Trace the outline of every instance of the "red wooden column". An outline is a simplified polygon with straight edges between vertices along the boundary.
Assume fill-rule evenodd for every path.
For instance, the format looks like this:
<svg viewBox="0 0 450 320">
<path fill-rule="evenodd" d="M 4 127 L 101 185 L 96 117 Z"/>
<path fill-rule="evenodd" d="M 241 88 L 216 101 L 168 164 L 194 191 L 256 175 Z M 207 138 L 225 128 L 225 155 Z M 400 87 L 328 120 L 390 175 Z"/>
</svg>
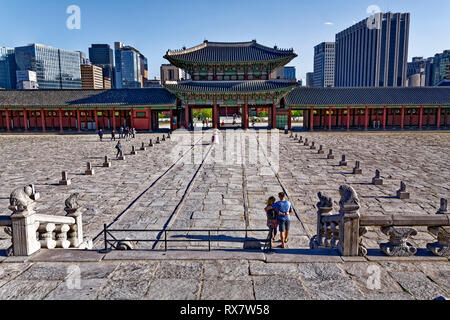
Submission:
<svg viewBox="0 0 450 320">
<path fill-rule="evenodd" d="M 132 107 L 131 111 L 130 122 L 130 127 L 133 128 L 134 128 L 134 110 Z"/>
<path fill-rule="evenodd" d="M 149 117 L 148 121 L 148 125 L 149 131 L 153 131 L 152 115 L 152 111 L 150 107 L 148 110 Z M 171 114 L 172 116 L 172 113 Z"/>
<path fill-rule="evenodd" d="M 189 127 L 189 105 L 190 104 L 186 103 L 185 108 L 185 126 L 187 130 Z"/>
<path fill-rule="evenodd" d="M 311 106 L 310 110 L 310 114 L 309 112 L 310 120 L 309 118 L 310 122 L 310 131 L 314 131 L 314 110 Z"/>
<path fill-rule="evenodd" d="M 43 109 L 41 109 L 40 112 L 41 118 L 41 122 L 42 132 L 46 132 L 46 128 L 45 113 Z"/>
<path fill-rule="evenodd" d="M 6 109 L 6 116 L 5 120 L 6 122 L 6 127 L 8 133 L 10 130 L 10 124 L 9 111 L 10 110 Z"/>
<path fill-rule="evenodd" d="M 401 130 L 405 129 L 404 128 L 404 124 L 405 114 L 405 108 L 403 105 L 401 108 L 401 124 L 400 122 Z"/>
<path fill-rule="evenodd" d="M 243 127 L 244 129 L 248 129 L 249 125 L 248 120 L 248 102 L 245 102 L 243 110 Z"/>
<path fill-rule="evenodd" d="M 23 113 L 24 127 L 24 131 L 28 131 L 27 120 L 27 110 L 25 109 L 24 108 Z"/>
<path fill-rule="evenodd" d="M 387 113 L 386 106 L 384 106 L 383 109 L 383 116 L 382 127 L 384 131 L 386 129 L 386 125 Z"/>
<path fill-rule="evenodd" d="M 328 128 L 330 132 L 332 129 L 332 109 L 330 106 L 328 112 L 329 112 L 328 117 Z"/>
<path fill-rule="evenodd" d="M 437 112 L 437 118 L 436 116 L 437 126 L 436 124 L 437 129 L 440 129 L 441 115 L 441 106 L 439 106 Z"/>
<path fill-rule="evenodd" d="M 63 123 L 62 114 L 62 110 L 60 109 L 58 110 L 59 122 L 60 131 L 62 134 L 63 130 Z"/>
<path fill-rule="evenodd" d="M 350 129 L 350 107 L 347 107 L 347 111 L 346 124 L 346 130 L 349 131 Z"/>
<path fill-rule="evenodd" d="M 422 129 L 423 115 L 423 106 L 420 107 L 419 116 L 419 129 Z"/>
<path fill-rule="evenodd" d="M 213 111 L 212 109 L 213 113 L 212 118 L 213 124 L 213 128 L 216 129 L 218 128 L 218 109 L 217 102 L 214 102 L 213 107 Z"/>
<path fill-rule="evenodd" d="M 369 113 L 369 111 L 367 105 L 365 108 L 364 123 L 364 129 L 367 130 L 368 130 Z"/>
<path fill-rule="evenodd" d="M 99 130 L 98 124 L 98 120 L 97 109 L 96 109 L 92 112 L 94 112 L 95 126 L 95 130 Z"/>
<path fill-rule="evenodd" d="M 288 114 L 288 130 L 291 130 L 292 128 L 292 109 L 293 108 L 289 107 Z"/>
<path fill-rule="evenodd" d="M 171 106 L 169 107 L 170 109 L 169 108 L 170 122 L 170 130 L 174 130 L 173 123 L 173 110 Z"/>
<path fill-rule="evenodd" d="M 80 110 L 78 109 L 76 110 L 77 118 L 77 129 L 79 133 L 81 131 L 81 127 L 80 114 Z"/>
<path fill-rule="evenodd" d="M 273 102 L 272 107 L 272 129 L 276 129 L 276 116 L 277 118 L 276 104 L 277 103 Z"/>
<path fill-rule="evenodd" d="M 113 109 L 112 112 L 112 116 L 113 130 L 116 131 L 116 122 L 115 113 L 115 109 Z"/>
</svg>

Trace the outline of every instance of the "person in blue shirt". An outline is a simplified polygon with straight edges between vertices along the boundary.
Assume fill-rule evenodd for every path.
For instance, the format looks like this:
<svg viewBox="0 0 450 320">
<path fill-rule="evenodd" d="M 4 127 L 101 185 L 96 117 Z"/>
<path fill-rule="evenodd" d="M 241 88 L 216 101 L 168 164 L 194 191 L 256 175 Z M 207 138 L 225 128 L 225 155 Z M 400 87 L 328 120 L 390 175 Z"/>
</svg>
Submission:
<svg viewBox="0 0 450 320">
<path fill-rule="evenodd" d="M 282 244 L 281 245 L 282 248 L 286 248 L 286 243 L 288 240 L 289 231 L 290 227 L 290 214 L 293 213 L 293 208 L 290 202 L 286 200 L 286 196 L 283 191 L 278 194 L 280 200 L 271 206 L 276 209 L 278 213 L 279 231 Z"/>
</svg>

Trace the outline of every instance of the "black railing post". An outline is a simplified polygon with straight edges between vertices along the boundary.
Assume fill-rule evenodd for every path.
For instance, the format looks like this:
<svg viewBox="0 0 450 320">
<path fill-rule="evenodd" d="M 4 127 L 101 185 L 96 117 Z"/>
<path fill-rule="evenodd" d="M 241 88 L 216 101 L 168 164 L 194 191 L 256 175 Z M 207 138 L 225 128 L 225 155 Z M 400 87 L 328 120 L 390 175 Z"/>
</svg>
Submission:
<svg viewBox="0 0 450 320">
<path fill-rule="evenodd" d="M 104 225 L 104 237 L 105 251 L 107 251 L 108 250 L 107 245 L 107 227 L 105 223 Z"/>
</svg>

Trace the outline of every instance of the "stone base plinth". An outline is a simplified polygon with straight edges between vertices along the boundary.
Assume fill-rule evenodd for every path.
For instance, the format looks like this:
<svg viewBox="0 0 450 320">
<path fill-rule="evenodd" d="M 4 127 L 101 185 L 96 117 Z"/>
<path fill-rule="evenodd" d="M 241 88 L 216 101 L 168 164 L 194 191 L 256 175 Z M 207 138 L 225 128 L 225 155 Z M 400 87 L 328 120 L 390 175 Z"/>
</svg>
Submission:
<svg viewBox="0 0 450 320">
<path fill-rule="evenodd" d="M 403 200 L 408 199 L 410 198 L 410 194 L 408 192 L 398 191 L 397 192 L 397 198 L 401 199 Z"/>
<path fill-rule="evenodd" d="M 375 185 L 383 185 L 383 179 L 377 178 L 373 178 L 372 180 L 372 184 Z"/>
</svg>

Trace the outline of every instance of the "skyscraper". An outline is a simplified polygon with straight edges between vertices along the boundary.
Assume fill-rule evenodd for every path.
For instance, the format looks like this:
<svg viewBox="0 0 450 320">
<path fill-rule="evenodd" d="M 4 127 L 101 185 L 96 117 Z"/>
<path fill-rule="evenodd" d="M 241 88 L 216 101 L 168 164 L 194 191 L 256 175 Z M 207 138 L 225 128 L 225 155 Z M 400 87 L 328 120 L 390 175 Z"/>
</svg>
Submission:
<svg viewBox="0 0 450 320">
<path fill-rule="evenodd" d="M 306 87 L 313 87 L 314 78 L 314 74 L 313 72 L 309 72 L 307 73 L 306 74 Z"/>
<path fill-rule="evenodd" d="M 314 70 L 313 87 L 334 87 L 335 65 L 335 42 L 324 42 L 314 47 Z"/>
<path fill-rule="evenodd" d="M 433 59 L 432 76 L 432 86 L 434 86 L 444 79 L 445 77 L 446 79 L 447 71 L 447 67 L 450 63 L 450 50 L 446 50 L 442 53 L 436 54 Z"/>
<path fill-rule="evenodd" d="M 38 85 L 40 89 L 81 89 L 80 53 L 79 52 L 60 49 L 47 46 L 40 44 L 29 44 L 31 45 L 15 48 L 15 58 L 17 66 L 17 70 L 26 71 L 26 70 L 36 72 Z"/>
<path fill-rule="evenodd" d="M 92 44 L 89 50 L 89 58 L 92 64 L 99 66 L 103 69 L 103 76 L 111 79 L 112 86 L 115 84 L 114 77 L 115 77 L 114 72 L 114 62 L 113 51 L 108 44 Z"/>
<path fill-rule="evenodd" d="M 15 54 L 15 50 L 12 48 L 0 47 L 0 89 L 16 89 L 16 71 Z"/>
<path fill-rule="evenodd" d="M 410 13 L 389 13 L 377 13 L 373 17 L 375 24 L 371 24 L 372 19 L 366 19 L 337 34 L 336 37 L 336 60 L 335 83 L 335 87 L 398 87 L 405 86 L 407 77 L 407 65 L 409 34 Z"/>
<path fill-rule="evenodd" d="M 125 46 L 119 42 L 115 42 L 115 53 L 116 65 L 115 69 L 116 83 L 116 88 L 142 88 L 144 81 L 148 79 L 148 63 L 146 58 L 136 49 L 130 46 Z"/>
</svg>

